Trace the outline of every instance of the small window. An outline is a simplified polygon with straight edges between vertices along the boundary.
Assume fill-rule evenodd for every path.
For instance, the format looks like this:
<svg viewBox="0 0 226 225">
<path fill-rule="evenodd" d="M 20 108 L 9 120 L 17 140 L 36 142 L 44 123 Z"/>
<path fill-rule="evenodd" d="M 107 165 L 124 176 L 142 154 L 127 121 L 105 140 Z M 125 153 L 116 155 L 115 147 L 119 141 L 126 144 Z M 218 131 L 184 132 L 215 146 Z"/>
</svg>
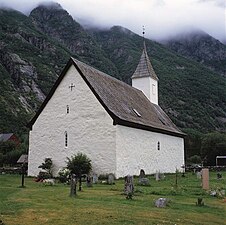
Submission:
<svg viewBox="0 0 226 225">
<path fill-rule="evenodd" d="M 69 104 L 68 106 L 67 104 L 66 109 L 67 115 L 69 112 Z"/>
<path fill-rule="evenodd" d="M 68 135 L 66 130 L 65 133 L 65 147 L 68 147 Z"/>
<path fill-rule="evenodd" d="M 152 94 L 155 95 L 156 93 L 156 88 L 155 84 L 152 84 Z"/>
<path fill-rule="evenodd" d="M 138 117 L 141 117 L 141 115 L 137 110 L 133 108 L 133 110 Z"/>
<path fill-rule="evenodd" d="M 157 146 L 157 150 L 160 150 L 160 142 L 158 140 Z"/>
</svg>

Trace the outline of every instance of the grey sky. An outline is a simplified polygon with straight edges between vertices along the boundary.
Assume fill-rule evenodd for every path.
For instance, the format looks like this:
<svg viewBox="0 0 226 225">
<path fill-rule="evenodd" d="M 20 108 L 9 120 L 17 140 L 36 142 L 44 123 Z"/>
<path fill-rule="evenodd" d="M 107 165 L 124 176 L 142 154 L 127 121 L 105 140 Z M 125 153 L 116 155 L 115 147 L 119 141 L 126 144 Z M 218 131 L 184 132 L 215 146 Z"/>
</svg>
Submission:
<svg viewBox="0 0 226 225">
<path fill-rule="evenodd" d="M 162 39 L 192 29 L 200 29 L 208 33 L 219 40 L 226 40 L 226 21 L 225 0 L 58 0 L 57 2 L 72 15 L 74 19 L 84 25 L 94 26 L 104 28 L 108 28 L 114 25 L 118 25 L 123 26 L 141 35 L 143 24 L 146 28 L 146 37 L 153 39 Z M 42 1 L 38 0 L 0 0 L 0 6 L 4 6 L 11 7 L 27 14 Z M 49 0 L 45 2 L 50 2 Z"/>
</svg>

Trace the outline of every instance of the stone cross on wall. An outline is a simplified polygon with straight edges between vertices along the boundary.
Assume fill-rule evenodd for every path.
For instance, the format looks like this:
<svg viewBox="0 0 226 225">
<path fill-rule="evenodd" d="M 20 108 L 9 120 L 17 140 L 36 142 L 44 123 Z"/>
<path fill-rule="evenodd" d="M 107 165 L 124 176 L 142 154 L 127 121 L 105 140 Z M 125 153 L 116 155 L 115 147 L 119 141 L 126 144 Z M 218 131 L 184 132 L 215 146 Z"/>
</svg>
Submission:
<svg viewBox="0 0 226 225">
<path fill-rule="evenodd" d="M 75 86 L 72 82 L 71 85 L 69 87 L 71 90 L 71 92 L 74 86 L 75 88 Z"/>
</svg>

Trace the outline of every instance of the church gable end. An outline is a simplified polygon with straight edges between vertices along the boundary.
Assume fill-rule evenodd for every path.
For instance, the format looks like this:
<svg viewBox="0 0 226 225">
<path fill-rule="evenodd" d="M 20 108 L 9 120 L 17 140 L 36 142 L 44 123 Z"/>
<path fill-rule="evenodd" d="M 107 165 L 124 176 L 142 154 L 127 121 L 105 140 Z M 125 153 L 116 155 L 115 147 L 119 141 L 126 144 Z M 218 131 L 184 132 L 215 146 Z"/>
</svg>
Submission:
<svg viewBox="0 0 226 225">
<path fill-rule="evenodd" d="M 113 120 L 102 106 L 84 80 L 75 66 L 72 63 L 67 69 L 57 86 L 52 90 L 52 94 L 47 101 L 33 124 L 30 134 L 29 159 L 29 175 L 37 175 L 38 167 L 46 157 L 52 158 L 55 166 L 55 175 L 58 169 L 65 166 L 66 157 L 69 157 L 78 152 L 84 152 L 92 161 L 94 171 L 98 173 L 109 173 L 115 170 L 115 126 L 113 126 Z M 98 171 L 98 165 L 102 164 L 101 171 Z M 67 114 L 68 106 L 70 106 L 70 110 Z"/>
</svg>

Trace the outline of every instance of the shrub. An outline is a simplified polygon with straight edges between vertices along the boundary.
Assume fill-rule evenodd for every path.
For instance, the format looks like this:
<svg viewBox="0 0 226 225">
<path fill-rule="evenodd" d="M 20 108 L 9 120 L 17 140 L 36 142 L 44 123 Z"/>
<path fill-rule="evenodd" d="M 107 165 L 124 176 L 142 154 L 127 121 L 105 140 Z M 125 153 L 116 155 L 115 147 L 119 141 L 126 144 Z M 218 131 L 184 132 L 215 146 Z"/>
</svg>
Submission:
<svg viewBox="0 0 226 225">
<path fill-rule="evenodd" d="M 92 168 L 91 163 L 91 161 L 85 154 L 81 153 L 76 153 L 78 154 L 74 155 L 70 158 L 67 157 L 67 169 L 69 169 L 71 173 L 71 174 L 75 174 L 75 175 L 79 180 L 79 190 L 81 191 L 82 176 L 85 174 L 89 174 Z"/>
<path fill-rule="evenodd" d="M 48 179 L 52 177 L 48 172 L 44 171 L 40 171 L 37 177 L 37 181 L 41 181 L 45 179 Z"/>
<path fill-rule="evenodd" d="M 69 183 L 70 177 L 70 170 L 66 168 L 63 168 L 59 170 L 58 174 L 59 176 L 58 177 L 60 182 L 63 183 Z"/>
<path fill-rule="evenodd" d="M 44 163 L 43 163 L 37 168 L 40 168 L 44 170 L 46 174 L 47 173 L 49 176 L 50 179 L 52 176 L 52 169 L 53 165 L 52 160 L 51 158 L 45 158 Z"/>
</svg>

